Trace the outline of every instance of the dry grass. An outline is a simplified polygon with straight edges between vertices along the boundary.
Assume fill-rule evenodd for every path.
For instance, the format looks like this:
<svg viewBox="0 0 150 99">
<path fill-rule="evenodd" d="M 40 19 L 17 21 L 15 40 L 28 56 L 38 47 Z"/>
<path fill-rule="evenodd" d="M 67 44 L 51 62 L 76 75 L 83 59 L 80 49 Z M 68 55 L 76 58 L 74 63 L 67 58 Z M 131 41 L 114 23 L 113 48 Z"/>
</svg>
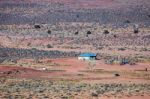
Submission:
<svg viewBox="0 0 150 99">
<path fill-rule="evenodd" d="M 5 99 L 7 97 L 12 97 L 16 99 L 27 98 L 34 98 L 32 97 L 41 98 L 50 98 L 54 99 L 58 98 L 65 99 L 73 99 L 78 97 L 79 95 L 79 99 L 83 98 L 82 99 L 85 97 L 93 99 L 97 97 L 98 98 L 99 96 L 99 98 L 103 96 L 114 97 L 134 96 L 149 95 L 150 89 L 149 91 L 150 85 L 148 84 L 117 84 L 113 83 L 107 84 L 103 84 L 99 83 L 93 84 L 82 83 L 73 81 L 56 81 L 42 80 L 38 80 L 20 79 L 12 79 L 1 78 L 0 81 L 1 82 L 0 89 L 1 98 Z"/>
</svg>

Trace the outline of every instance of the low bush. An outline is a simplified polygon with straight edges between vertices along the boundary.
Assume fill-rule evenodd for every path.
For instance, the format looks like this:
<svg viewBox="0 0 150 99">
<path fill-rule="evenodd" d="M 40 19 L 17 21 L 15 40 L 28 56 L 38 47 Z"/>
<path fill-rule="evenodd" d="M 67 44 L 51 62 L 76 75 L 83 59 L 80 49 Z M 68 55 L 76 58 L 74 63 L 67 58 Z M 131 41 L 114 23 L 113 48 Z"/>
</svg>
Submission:
<svg viewBox="0 0 150 99">
<path fill-rule="evenodd" d="M 109 35 L 109 31 L 108 30 L 104 30 L 103 34 L 107 35 L 108 33 Z"/>
<path fill-rule="evenodd" d="M 112 64 L 124 65 L 128 64 L 133 65 L 135 65 L 137 61 L 135 59 L 127 57 L 126 58 L 122 57 L 117 58 L 119 57 L 111 57 L 106 59 L 105 60 L 106 65 L 107 64 L 114 65 Z"/>
<path fill-rule="evenodd" d="M 53 48 L 53 47 L 50 43 L 49 45 L 48 43 L 47 48 Z"/>
<path fill-rule="evenodd" d="M 50 34 L 51 34 L 51 30 L 48 30 L 47 33 Z"/>
<path fill-rule="evenodd" d="M 34 25 L 34 28 L 39 29 L 42 27 L 39 25 Z"/>
<path fill-rule="evenodd" d="M 125 48 L 118 48 L 119 51 L 123 51 L 127 49 Z"/>
<path fill-rule="evenodd" d="M 139 31 L 138 29 L 134 29 L 134 33 L 136 34 L 140 32 Z"/>
</svg>

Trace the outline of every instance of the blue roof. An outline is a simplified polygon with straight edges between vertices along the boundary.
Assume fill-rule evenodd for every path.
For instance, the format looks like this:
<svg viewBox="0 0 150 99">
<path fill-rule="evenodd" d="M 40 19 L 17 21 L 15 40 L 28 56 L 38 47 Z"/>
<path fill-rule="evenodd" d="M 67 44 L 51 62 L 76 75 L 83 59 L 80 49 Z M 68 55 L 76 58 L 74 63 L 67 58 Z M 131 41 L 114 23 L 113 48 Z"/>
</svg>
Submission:
<svg viewBox="0 0 150 99">
<path fill-rule="evenodd" d="M 96 57 L 97 54 L 91 53 L 83 53 L 78 56 L 82 57 Z"/>
</svg>

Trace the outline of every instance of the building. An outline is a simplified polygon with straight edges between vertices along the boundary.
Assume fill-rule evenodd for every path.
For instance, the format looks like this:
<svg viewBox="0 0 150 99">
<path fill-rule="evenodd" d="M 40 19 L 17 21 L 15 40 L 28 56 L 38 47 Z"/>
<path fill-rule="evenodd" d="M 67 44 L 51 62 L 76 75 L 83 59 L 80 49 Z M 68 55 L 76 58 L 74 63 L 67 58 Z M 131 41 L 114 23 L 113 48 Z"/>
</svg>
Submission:
<svg viewBox="0 0 150 99">
<path fill-rule="evenodd" d="M 98 54 L 90 53 L 83 53 L 79 55 L 78 58 L 80 60 L 95 60 L 97 55 Z"/>
</svg>

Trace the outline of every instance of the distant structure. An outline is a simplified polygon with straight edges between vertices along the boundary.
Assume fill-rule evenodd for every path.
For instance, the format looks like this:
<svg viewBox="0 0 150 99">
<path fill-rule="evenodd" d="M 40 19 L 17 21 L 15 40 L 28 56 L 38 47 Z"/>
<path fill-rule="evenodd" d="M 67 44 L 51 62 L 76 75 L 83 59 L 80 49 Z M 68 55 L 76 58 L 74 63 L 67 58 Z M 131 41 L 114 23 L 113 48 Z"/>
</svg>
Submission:
<svg viewBox="0 0 150 99">
<path fill-rule="evenodd" d="M 98 54 L 90 53 L 83 53 L 78 56 L 78 60 L 95 60 L 97 55 Z"/>
</svg>

